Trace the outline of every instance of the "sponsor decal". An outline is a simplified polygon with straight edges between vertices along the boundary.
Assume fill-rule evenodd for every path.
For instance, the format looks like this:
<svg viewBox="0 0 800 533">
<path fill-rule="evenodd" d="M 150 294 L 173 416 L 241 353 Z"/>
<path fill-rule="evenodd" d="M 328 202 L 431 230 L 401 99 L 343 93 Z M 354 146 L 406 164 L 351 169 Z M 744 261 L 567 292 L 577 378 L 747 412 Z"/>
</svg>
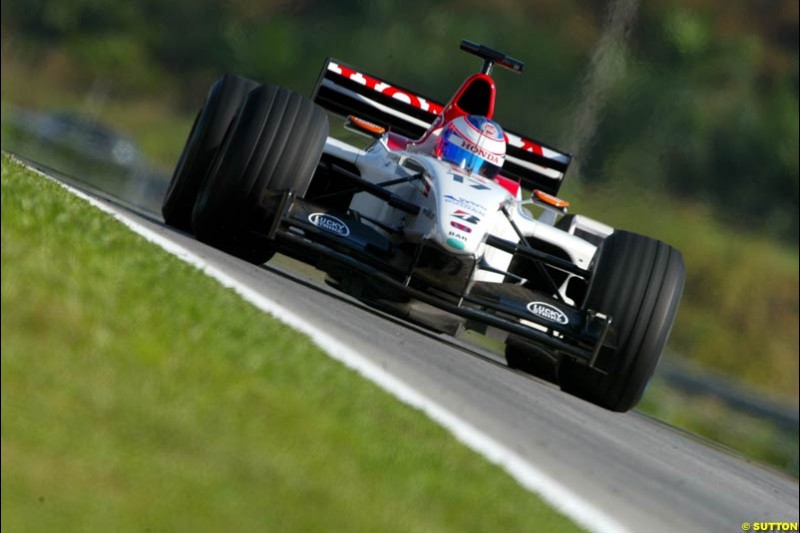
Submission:
<svg viewBox="0 0 800 533">
<path fill-rule="evenodd" d="M 472 213 L 482 216 L 486 216 L 486 207 L 483 205 L 468 199 L 447 194 L 444 197 L 445 202 L 451 204 L 455 205 Z"/>
<path fill-rule="evenodd" d="M 438 115 L 443 111 L 443 106 L 437 103 L 428 101 L 422 97 L 406 91 L 397 88 L 376 78 L 375 78 L 331 61 L 328 65 L 328 70 L 340 75 L 380 93 L 433 114 Z"/>
<path fill-rule="evenodd" d="M 451 226 L 460 231 L 467 233 L 471 233 L 472 229 L 468 226 L 464 224 L 458 223 L 460 222 L 451 221 Z"/>
<path fill-rule="evenodd" d="M 461 241 L 457 239 L 453 238 L 449 238 L 446 242 L 447 245 L 455 249 L 462 250 L 465 248 L 465 244 Z"/>
<path fill-rule="evenodd" d="M 459 209 L 450 214 L 451 217 L 470 224 L 477 224 L 480 222 L 480 218 L 465 211 L 461 209 Z"/>
<path fill-rule="evenodd" d="M 528 139 L 523 138 L 515 134 L 506 132 L 508 139 L 508 143 L 512 146 L 519 148 L 523 150 L 543 157 L 552 160 L 565 164 L 569 164 L 571 158 L 570 156 L 548 148 L 541 145 Z"/>
<path fill-rule="evenodd" d="M 309 222 L 320 228 L 343 237 L 346 237 L 350 235 L 350 230 L 346 223 L 331 215 L 324 213 L 312 213 L 308 218 Z"/>
<path fill-rule="evenodd" d="M 569 324 L 569 319 L 565 313 L 556 307 L 548 303 L 535 301 L 527 304 L 527 308 L 530 313 L 540 318 L 563 325 Z"/>
<path fill-rule="evenodd" d="M 452 231 L 452 230 L 448 232 L 448 237 L 452 237 L 465 242 L 467 241 L 467 237 L 457 231 Z"/>
<path fill-rule="evenodd" d="M 453 136 L 451 142 L 457 143 L 461 148 L 470 152 L 498 166 L 502 164 L 499 153 L 498 155 L 485 149 L 473 143 L 467 141 L 457 136 Z"/>
</svg>

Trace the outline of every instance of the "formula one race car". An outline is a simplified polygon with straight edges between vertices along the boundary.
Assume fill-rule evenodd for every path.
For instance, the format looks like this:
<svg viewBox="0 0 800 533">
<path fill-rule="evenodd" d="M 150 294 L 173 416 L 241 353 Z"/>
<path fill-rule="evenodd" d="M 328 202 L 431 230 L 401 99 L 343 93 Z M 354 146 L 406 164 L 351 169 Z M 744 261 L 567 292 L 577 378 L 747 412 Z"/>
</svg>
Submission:
<svg viewBox="0 0 800 533">
<path fill-rule="evenodd" d="M 469 76 L 445 105 L 331 59 L 327 59 L 310 100 L 283 88 L 228 75 L 214 83 L 190 133 L 163 204 L 165 223 L 195 234 L 198 239 L 254 263 L 263 263 L 278 252 L 318 266 L 342 289 L 357 287 L 362 298 L 402 305 L 421 304 L 482 331 L 503 334 L 509 366 L 524 369 L 543 357 L 553 362 L 561 389 L 613 411 L 627 411 L 638 402 L 656 367 L 674 321 L 684 286 L 685 271 L 681 253 L 660 241 L 613 228 L 583 216 L 566 214 L 567 202 L 556 197 L 571 158 L 569 154 L 503 128 L 493 120 L 496 90 L 491 74 L 495 66 L 522 73 L 524 63 L 480 45 L 463 40 L 460 48 L 483 59 L 482 72 Z M 345 118 L 345 127 L 374 139 L 364 151 L 328 136 L 328 112 Z"/>
</svg>

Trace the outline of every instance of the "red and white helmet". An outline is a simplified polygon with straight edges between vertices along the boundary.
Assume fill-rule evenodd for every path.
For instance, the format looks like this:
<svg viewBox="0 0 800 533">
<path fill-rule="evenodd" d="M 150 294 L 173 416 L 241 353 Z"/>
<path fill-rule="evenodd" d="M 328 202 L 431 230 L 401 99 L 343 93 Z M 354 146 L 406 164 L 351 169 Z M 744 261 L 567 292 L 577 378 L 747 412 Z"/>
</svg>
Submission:
<svg viewBox="0 0 800 533">
<path fill-rule="evenodd" d="M 483 116 L 464 116 L 456 118 L 443 127 L 434 154 L 439 158 L 449 162 L 471 173 L 490 178 L 496 177 L 505 161 L 506 149 L 505 135 L 501 127 L 496 123 Z"/>
</svg>

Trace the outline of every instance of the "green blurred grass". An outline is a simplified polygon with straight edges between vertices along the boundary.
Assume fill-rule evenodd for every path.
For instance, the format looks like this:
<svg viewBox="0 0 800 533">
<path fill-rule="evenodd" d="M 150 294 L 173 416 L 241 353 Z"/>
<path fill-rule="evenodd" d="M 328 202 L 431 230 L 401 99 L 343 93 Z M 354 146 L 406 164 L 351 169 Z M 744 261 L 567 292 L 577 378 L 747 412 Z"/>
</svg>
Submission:
<svg viewBox="0 0 800 533">
<path fill-rule="evenodd" d="M 322 354 L 309 340 L 258 311 L 189 266 L 148 243 L 57 187 L 2 157 L 2 525 L 3 531 L 218 531 L 232 528 L 238 531 L 577 531 L 576 527 L 498 469 L 458 443 L 440 427 Z"/>
</svg>

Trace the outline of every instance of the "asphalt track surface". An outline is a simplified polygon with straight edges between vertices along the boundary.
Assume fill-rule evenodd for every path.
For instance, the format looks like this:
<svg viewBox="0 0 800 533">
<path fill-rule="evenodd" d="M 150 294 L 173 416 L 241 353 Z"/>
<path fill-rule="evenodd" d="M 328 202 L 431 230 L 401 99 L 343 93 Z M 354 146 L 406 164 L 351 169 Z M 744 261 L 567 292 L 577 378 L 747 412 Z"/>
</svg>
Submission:
<svg viewBox="0 0 800 533">
<path fill-rule="evenodd" d="M 370 308 L 284 262 L 281 266 L 254 266 L 196 241 L 193 237 L 166 227 L 156 213 L 72 183 L 88 193 L 103 196 L 102 201 L 118 212 L 187 249 L 250 288 L 302 316 L 318 328 L 337 337 L 398 378 L 515 451 L 538 468 L 633 531 L 742 532 L 742 522 L 798 522 L 798 481 L 751 462 L 636 412 L 624 414 L 611 413 L 560 392 L 556 386 L 506 368 L 502 358 L 490 352 L 413 325 Z"/>
</svg>

